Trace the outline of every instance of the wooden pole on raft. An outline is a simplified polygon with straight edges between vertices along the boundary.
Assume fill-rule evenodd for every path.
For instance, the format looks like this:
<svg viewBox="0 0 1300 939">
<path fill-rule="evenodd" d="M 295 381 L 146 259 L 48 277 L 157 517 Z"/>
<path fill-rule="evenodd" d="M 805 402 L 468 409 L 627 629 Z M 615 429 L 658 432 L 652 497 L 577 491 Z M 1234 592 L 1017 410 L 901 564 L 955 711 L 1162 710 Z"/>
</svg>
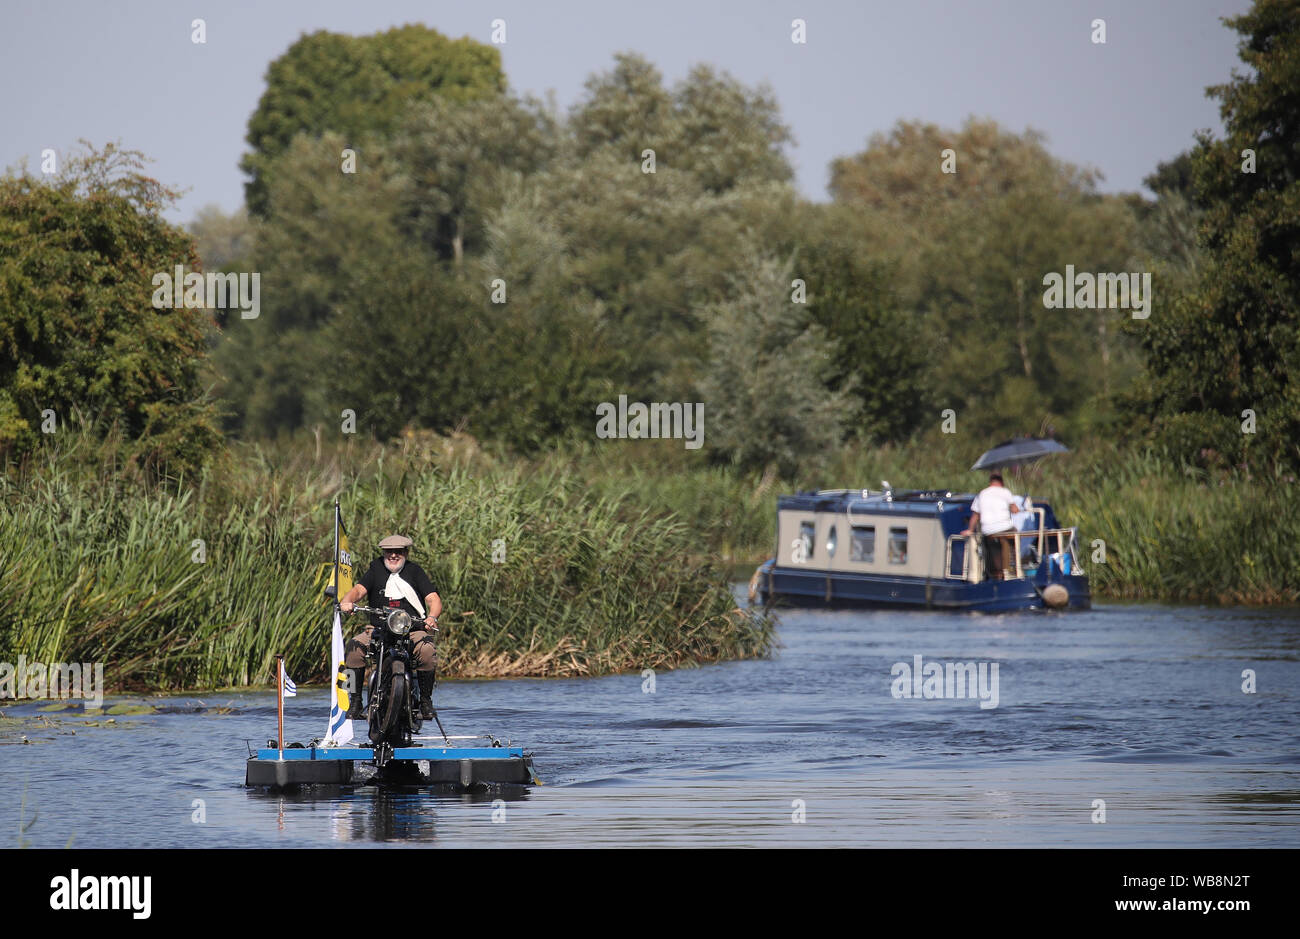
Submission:
<svg viewBox="0 0 1300 939">
<path fill-rule="evenodd" d="M 279 760 L 283 761 L 283 753 L 284 689 L 284 672 L 283 655 L 277 654 L 276 658 L 277 664 L 277 715 L 278 719 L 277 728 L 277 739 L 279 751 Z"/>
</svg>

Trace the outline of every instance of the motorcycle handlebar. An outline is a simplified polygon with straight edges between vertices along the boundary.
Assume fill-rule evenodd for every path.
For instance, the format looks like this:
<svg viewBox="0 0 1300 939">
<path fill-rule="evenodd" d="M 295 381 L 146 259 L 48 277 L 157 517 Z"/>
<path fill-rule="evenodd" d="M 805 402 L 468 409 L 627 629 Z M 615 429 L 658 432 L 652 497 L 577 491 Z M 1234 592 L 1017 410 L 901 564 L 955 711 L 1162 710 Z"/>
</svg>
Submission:
<svg viewBox="0 0 1300 939">
<path fill-rule="evenodd" d="M 354 604 L 352 610 L 345 615 L 351 615 L 358 612 L 374 614 L 381 616 L 385 616 L 392 611 L 385 608 L 374 608 L 358 604 Z M 439 631 L 437 626 L 430 627 L 421 619 L 415 619 L 413 616 L 413 626 L 417 623 L 426 630 Z"/>
</svg>

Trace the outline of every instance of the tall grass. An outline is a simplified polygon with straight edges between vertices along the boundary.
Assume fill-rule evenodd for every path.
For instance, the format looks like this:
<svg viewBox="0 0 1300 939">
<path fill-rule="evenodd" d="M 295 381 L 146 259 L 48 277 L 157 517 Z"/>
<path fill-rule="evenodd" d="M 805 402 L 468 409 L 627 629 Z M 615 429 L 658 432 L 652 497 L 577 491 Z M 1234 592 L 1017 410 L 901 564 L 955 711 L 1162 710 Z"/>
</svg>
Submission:
<svg viewBox="0 0 1300 939">
<path fill-rule="evenodd" d="M 1013 490 L 1051 503 L 1062 525 L 1079 527 L 1081 556 L 1096 596 L 1192 602 L 1259 604 L 1300 602 L 1300 494 L 1292 477 L 1263 478 L 1180 465 L 1165 454 L 1146 449 L 1122 449 L 1109 442 L 1082 442 L 1071 452 L 1003 473 Z M 847 447 L 828 463 L 796 479 L 774 479 L 712 467 L 668 445 L 645 446 L 636 460 L 629 445 L 620 452 L 598 447 L 573 449 L 566 458 L 551 456 L 547 463 L 594 480 L 593 486 L 627 490 L 640 504 L 676 513 L 698 532 L 698 550 L 738 562 L 756 563 L 772 553 L 776 494 L 814 488 L 880 488 L 886 479 L 896 488 L 935 488 L 974 493 L 987 484 L 987 473 L 969 470 L 981 448 L 954 436 L 940 435 L 904 446 Z"/>
<path fill-rule="evenodd" d="M 429 571 L 445 601 L 440 656 L 444 676 L 587 675 L 765 655 L 772 641 L 772 623 L 736 610 L 721 561 L 755 563 L 771 553 L 776 494 L 797 489 L 847 486 L 979 490 L 986 476 L 970 471 L 970 446 L 945 437 L 900 447 L 850 448 L 796 480 L 714 466 L 669 440 L 575 444 L 527 461 L 485 451 L 470 439 L 412 435 L 389 447 L 353 440 L 323 448 L 308 436 L 230 448 L 224 459 L 200 478 L 154 484 L 117 460 L 113 444 L 71 434 L 0 477 L 0 661 L 102 661 L 114 688 L 182 689 L 267 683 L 278 651 L 297 681 L 325 677 L 329 618 L 313 574 L 332 551 L 332 499 L 340 495 L 355 555 L 364 564 L 383 535 L 401 530 L 418 541 L 412 557 Z M 1164 454 L 1081 443 L 1074 452 L 1042 461 L 1006 478 L 1012 489 L 1052 503 L 1062 524 L 1078 526 L 1083 560 L 1098 597 L 1227 603 L 1293 603 L 1300 600 L 1300 505 L 1293 479 L 1254 479 L 1174 465 Z M 504 545 L 505 563 L 492 562 L 495 544 Z M 195 563 L 199 538 L 206 557 Z"/>
<path fill-rule="evenodd" d="M 178 689 L 265 683 L 279 651 L 296 680 L 325 677 L 329 622 L 314 570 L 332 551 L 333 496 L 340 493 L 355 555 L 364 563 L 384 534 L 403 530 L 418 540 L 412 558 L 428 570 L 445 602 L 440 658 L 444 676 L 596 674 L 765 655 L 771 643 L 771 623 L 736 610 L 724 572 L 692 552 L 698 537 L 682 520 L 648 510 L 614 489 L 596 494 L 569 470 L 530 475 L 523 466 L 494 468 L 484 476 L 468 467 L 490 459 L 350 443 L 323 458 L 295 442 L 232 449 L 228 459 L 201 479 L 156 485 L 129 475 L 83 440 L 73 440 L 0 477 L 0 656 L 46 662 L 103 661 L 112 687 Z M 505 563 L 493 563 L 493 545 L 504 544 Z"/>
<path fill-rule="evenodd" d="M 1079 526 L 1084 562 L 1097 591 L 1111 597 L 1240 604 L 1296 603 L 1300 598 L 1300 495 L 1293 480 L 1206 472 L 1172 465 L 1164 455 L 1148 451 L 1126 453 L 1099 447 L 1094 453 L 1065 459 L 1047 468 L 1044 481 L 1054 496 L 1058 515 Z M 1104 546 L 1105 563 L 1098 562 Z"/>
</svg>

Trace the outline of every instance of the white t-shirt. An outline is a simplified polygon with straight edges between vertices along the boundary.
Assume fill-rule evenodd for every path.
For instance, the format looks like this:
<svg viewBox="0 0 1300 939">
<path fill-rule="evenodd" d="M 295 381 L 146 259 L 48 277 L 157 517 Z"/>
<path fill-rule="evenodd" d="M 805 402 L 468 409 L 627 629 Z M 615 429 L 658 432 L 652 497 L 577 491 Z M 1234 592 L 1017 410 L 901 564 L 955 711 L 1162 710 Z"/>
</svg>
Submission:
<svg viewBox="0 0 1300 939">
<path fill-rule="evenodd" d="M 1019 499 L 1004 486 L 998 485 L 990 485 L 980 492 L 972 503 L 972 511 L 979 514 L 982 533 L 987 535 L 1006 531 L 1014 527 L 1009 506 L 1013 504 L 1019 504 Z"/>
</svg>

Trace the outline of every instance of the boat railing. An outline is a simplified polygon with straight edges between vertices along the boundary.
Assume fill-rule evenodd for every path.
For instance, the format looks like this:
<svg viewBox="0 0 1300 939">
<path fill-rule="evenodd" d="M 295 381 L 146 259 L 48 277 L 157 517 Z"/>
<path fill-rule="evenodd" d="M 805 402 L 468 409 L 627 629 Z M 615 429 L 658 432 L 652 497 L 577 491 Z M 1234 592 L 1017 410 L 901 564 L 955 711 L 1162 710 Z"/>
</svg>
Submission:
<svg viewBox="0 0 1300 939">
<path fill-rule="evenodd" d="M 1012 542 L 1015 556 L 1015 579 L 1024 579 L 1026 575 L 1024 560 L 1024 546 L 1026 541 L 1033 542 L 1037 552 L 1035 570 L 1054 558 L 1062 572 L 1072 575 L 1082 575 L 1084 571 L 1078 559 L 1077 544 L 1077 528 L 1046 529 L 1042 509 L 1034 509 L 1039 516 L 1038 530 L 1017 531 L 999 537 Z M 975 582 L 983 578 L 982 564 L 977 568 L 972 563 L 972 557 L 977 557 L 974 542 L 976 536 L 957 533 L 948 537 L 945 551 L 944 578 Z M 952 572 L 954 545 L 959 540 L 965 542 L 960 573 Z"/>
<path fill-rule="evenodd" d="M 970 581 L 976 579 L 971 577 L 971 559 L 974 553 L 974 536 L 957 533 L 949 536 L 946 543 L 944 566 L 944 576 L 948 579 L 958 579 L 964 581 Z M 960 574 L 953 574 L 952 569 L 952 559 L 955 544 L 959 539 L 966 545 L 962 555 L 962 568 Z M 982 577 L 982 570 L 977 574 Z"/>
<path fill-rule="evenodd" d="M 1040 514 L 1040 526 L 1038 530 L 1026 532 L 1016 531 L 1012 537 L 1015 554 L 1017 579 L 1023 579 L 1026 575 L 1025 571 L 1023 543 L 1027 539 L 1035 542 L 1036 554 L 1036 568 L 1055 560 L 1062 572 L 1072 575 L 1080 575 L 1084 573 L 1077 556 L 1077 528 L 1045 529 L 1042 518 L 1042 510 L 1034 510 Z"/>
</svg>

